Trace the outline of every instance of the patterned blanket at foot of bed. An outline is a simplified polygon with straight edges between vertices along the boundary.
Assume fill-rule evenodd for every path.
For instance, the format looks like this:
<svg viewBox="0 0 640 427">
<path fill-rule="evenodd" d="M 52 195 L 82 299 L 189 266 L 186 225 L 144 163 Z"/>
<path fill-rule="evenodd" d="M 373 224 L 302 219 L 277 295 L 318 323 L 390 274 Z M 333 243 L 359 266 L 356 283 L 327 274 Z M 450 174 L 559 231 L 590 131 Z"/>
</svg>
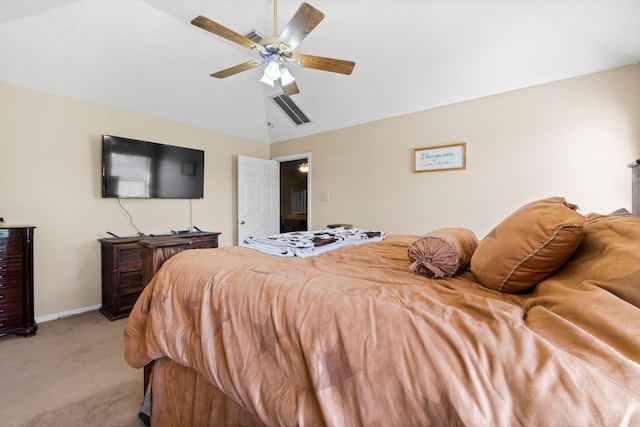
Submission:
<svg viewBox="0 0 640 427">
<path fill-rule="evenodd" d="M 353 228 L 349 229 L 339 228 L 311 231 L 299 231 L 261 237 L 247 237 L 240 242 L 240 246 L 258 250 L 265 253 L 285 257 L 292 257 L 296 256 L 302 258 L 318 255 L 341 247 L 380 241 L 384 239 L 385 235 L 383 231 L 372 231 Z"/>
</svg>

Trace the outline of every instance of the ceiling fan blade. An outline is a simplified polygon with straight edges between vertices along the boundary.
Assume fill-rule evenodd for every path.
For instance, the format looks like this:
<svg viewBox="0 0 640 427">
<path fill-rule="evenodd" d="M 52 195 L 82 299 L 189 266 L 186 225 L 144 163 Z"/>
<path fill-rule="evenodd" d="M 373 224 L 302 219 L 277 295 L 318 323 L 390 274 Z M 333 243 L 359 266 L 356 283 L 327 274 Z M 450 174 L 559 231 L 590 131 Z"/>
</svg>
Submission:
<svg viewBox="0 0 640 427">
<path fill-rule="evenodd" d="M 297 85 L 294 81 L 289 84 L 285 86 L 281 86 L 281 87 L 285 96 L 291 96 L 300 93 L 300 92 Z"/>
<path fill-rule="evenodd" d="M 344 74 L 349 75 L 355 66 L 355 62 L 351 61 L 301 54 L 293 54 L 291 60 L 296 64 L 303 67 Z"/>
<path fill-rule="evenodd" d="M 199 15 L 191 21 L 192 24 L 210 32 L 233 42 L 247 48 L 264 52 L 265 48 L 259 44 L 242 35 L 239 34 L 234 31 L 223 26 L 201 15 Z"/>
<path fill-rule="evenodd" d="M 324 14 L 306 2 L 300 6 L 291 20 L 286 26 L 279 37 L 280 40 L 288 44 L 291 50 L 295 49 L 299 44 L 324 18 Z"/>
<path fill-rule="evenodd" d="M 211 77 L 221 78 L 220 79 L 228 77 L 244 71 L 255 68 L 261 65 L 264 62 L 261 60 L 253 60 L 219 71 L 215 73 L 211 74 Z"/>
</svg>

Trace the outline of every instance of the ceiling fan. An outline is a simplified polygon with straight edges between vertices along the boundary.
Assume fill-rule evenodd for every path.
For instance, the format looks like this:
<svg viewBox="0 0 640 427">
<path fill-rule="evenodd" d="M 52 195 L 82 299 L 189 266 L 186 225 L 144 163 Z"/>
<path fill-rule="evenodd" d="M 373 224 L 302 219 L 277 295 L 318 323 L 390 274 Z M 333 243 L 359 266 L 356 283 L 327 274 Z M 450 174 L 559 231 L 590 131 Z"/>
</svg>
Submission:
<svg viewBox="0 0 640 427">
<path fill-rule="evenodd" d="M 307 35 L 324 19 L 324 14 L 306 2 L 302 3 L 290 21 L 278 37 L 277 32 L 277 0 L 274 0 L 274 35 L 265 37 L 258 42 L 256 42 L 201 15 L 191 20 L 192 24 L 242 46 L 258 52 L 261 59 L 252 60 L 211 74 L 211 76 L 222 79 L 253 68 L 264 66 L 264 73 L 260 81 L 271 86 L 278 81 L 285 95 L 290 96 L 300 92 L 294 79 L 287 67 L 287 63 L 291 63 L 302 67 L 350 75 L 356 62 L 337 59 L 294 53 L 294 50 Z"/>
</svg>

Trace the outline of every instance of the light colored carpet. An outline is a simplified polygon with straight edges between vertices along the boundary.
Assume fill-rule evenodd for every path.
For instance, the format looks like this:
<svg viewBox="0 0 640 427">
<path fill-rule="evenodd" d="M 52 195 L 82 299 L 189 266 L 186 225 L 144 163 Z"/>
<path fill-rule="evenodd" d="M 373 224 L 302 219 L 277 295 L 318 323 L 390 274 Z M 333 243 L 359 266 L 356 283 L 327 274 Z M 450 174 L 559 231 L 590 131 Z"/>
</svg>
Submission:
<svg viewBox="0 0 640 427">
<path fill-rule="evenodd" d="M 144 425 L 137 416 L 143 397 L 143 377 L 142 370 L 130 368 L 126 363 L 123 354 L 123 333 L 127 318 L 111 322 L 96 310 L 39 324 L 37 334 L 32 337 L 7 336 L 0 338 L 0 412 L 0 425 L 13 427 L 34 426 L 90 426 L 139 427 Z"/>
</svg>

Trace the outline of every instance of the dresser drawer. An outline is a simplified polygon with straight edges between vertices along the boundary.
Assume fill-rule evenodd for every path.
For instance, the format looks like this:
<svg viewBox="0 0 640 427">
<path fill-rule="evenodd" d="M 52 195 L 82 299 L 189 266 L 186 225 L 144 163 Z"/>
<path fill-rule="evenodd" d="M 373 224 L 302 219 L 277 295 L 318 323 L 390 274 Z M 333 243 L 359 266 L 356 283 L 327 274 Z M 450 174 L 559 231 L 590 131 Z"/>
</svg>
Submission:
<svg viewBox="0 0 640 427">
<path fill-rule="evenodd" d="M 16 271 L 23 271 L 23 260 L 22 256 L 6 256 L 0 255 L 0 275 L 7 272 Z"/>
<path fill-rule="evenodd" d="M 195 241 L 190 245 L 189 249 L 201 249 L 214 248 L 216 247 L 212 241 Z"/>
<path fill-rule="evenodd" d="M 23 276 L 24 272 L 21 270 L 7 270 L 5 271 L 0 271 L 0 290 L 11 288 L 19 287 L 23 287 Z"/>
<path fill-rule="evenodd" d="M 117 258 L 114 266 L 120 271 L 131 271 L 142 270 L 142 255 L 141 248 L 136 244 L 131 247 L 118 249 L 116 256 Z"/>
<path fill-rule="evenodd" d="M 129 294 L 123 294 L 119 296 L 119 306 L 121 310 L 131 311 L 135 303 L 140 295 L 141 291 L 137 291 L 137 292 Z"/>
<path fill-rule="evenodd" d="M 130 288 L 134 288 L 139 292 L 143 287 L 143 273 L 141 269 L 140 270 L 130 271 L 126 271 L 117 273 L 117 284 L 115 288 L 121 292 L 125 291 Z"/>
<path fill-rule="evenodd" d="M 0 237 L 0 257 L 4 256 L 13 255 L 21 255 L 22 253 L 23 244 L 22 239 L 5 237 Z"/>
<path fill-rule="evenodd" d="M 12 302 L 0 303 L 0 319 L 10 316 L 18 316 L 22 315 L 23 311 L 23 305 L 21 301 L 10 301 Z"/>
<path fill-rule="evenodd" d="M 22 301 L 23 295 L 23 291 L 22 287 L 11 287 L 9 288 L 0 288 L 0 304 L 8 302 L 17 301 Z"/>
<path fill-rule="evenodd" d="M 18 315 L 16 316 L 0 317 L 0 332 L 4 329 L 18 328 L 23 326 L 23 317 L 22 315 Z"/>
</svg>

